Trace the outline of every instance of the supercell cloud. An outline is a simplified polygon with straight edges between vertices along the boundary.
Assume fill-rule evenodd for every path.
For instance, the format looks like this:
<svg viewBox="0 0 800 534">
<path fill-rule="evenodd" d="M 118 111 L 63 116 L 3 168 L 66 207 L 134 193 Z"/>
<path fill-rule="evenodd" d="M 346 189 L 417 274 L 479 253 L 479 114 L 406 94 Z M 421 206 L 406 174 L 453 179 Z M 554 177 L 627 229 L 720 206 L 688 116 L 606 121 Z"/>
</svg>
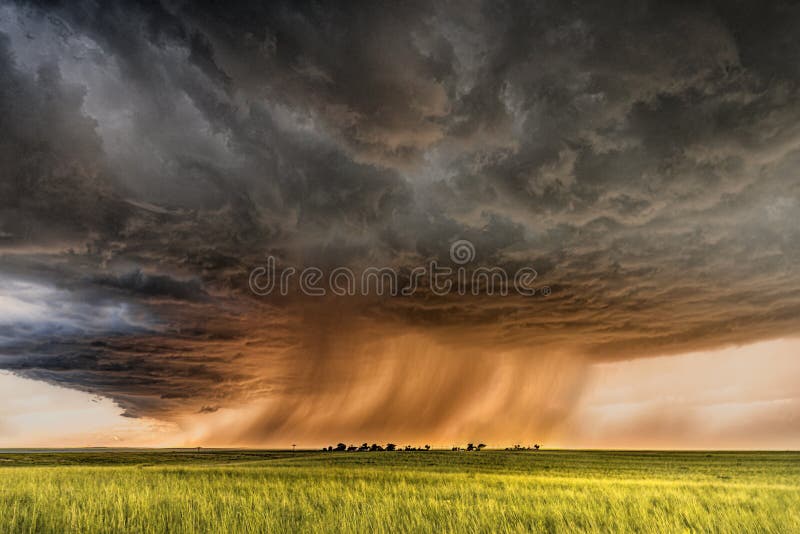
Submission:
<svg viewBox="0 0 800 534">
<path fill-rule="evenodd" d="M 0 369 L 110 398 L 129 416 L 180 422 L 215 417 L 232 443 L 262 444 L 290 434 L 314 443 L 343 437 L 495 439 L 545 435 L 571 414 L 592 364 L 706 350 L 795 335 L 800 327 L 800 38 L 800 8 L 788 2 L 606 2 L 580 6 L 561 2 L 348 2 L 338 6 L 309 2 L 1 2 L 0 20 Z M 284 265 L 358 268 L 386 266 L 406 270 L 433 260 L 448 264 L 450 244 L 461 238 L 475 244 L 476 258 L 470 266 L 533 267 L 550 296 L 436 296 L 424 291 L 409 297 L 257 297 L 248 290 L 248 274 L 270 254 Z"/>
</svg>

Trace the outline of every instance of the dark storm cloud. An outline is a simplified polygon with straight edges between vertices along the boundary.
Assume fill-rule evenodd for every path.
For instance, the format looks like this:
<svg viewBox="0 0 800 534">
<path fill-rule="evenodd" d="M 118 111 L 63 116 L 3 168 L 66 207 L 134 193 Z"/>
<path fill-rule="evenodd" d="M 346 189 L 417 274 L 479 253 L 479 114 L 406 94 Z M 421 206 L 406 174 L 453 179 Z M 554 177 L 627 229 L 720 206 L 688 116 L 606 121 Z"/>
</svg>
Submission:
<svg viewBox="0 0 800 534">
<path fill-rule="evenodd" d="M 0 225 L 1 277 L 62 290 L 63 308 L 121 302 L 147 315 L 145 331 L 106 326 L 110 346 L 92 329 L 49 340 L 21 334 L 19 317 L 7 329 L 4 368 L 114 397 L 131 414 L 209 413 L 211 408 L 264 394 L 286 395 L 284 404 L 266 411 L 249 436 L 262 436 L 323 403 L 335 405 L 370 375 L 362 367 L 342 364 L 345 346 L 361 365 L 390 346 L 375 347 L 369 339 L 413 332 L 443 354 L 418 387 L 441 392 L 428 400 L 403 382 L 412 370 L 374 363 L 403 403 L 379 398 L 372 407 L 395 425 L 428 402 L 441 407 L 424 423 L 430 427 L 456 419 L 460 383 L 487 395 L 497 350 L 516 354 L 506 364 L 524 369 L 526 358 L 561 352 L 598 358 L 626 358 L 720 346 L 794 334 L 800 317 L 800 179 L 799 33 L 800 8 L 788 3 L 549 2 L 319 3 L 244 2 L 230 3 L 174 2 L 4 2 L 0 11 Z M 446 255 L 454 239 L 470 239 L 478 250 L 477 265 L 533 266 L 554 294 L 547 298 L 446 297 L 311 303 L 293 298 L 264 302 L 247 295 L 247 272 L 271 253 L 292 264 L 411 267 Z M 351 428 L 375 428 L 369 408 L 352 419 Z M 418 342 L 407 348 L 411 361 L 427 354 Z M 474 364 L 464 367 L 455 356 L 468 347 Z M 124 338 L 135 335 L 148 357 Z"/>
<path fill-rule="evenodd" d="M 0 68 L 3 74 L 0 83 L 0 127 L 3 132 L 0 155 L 3 179 L 0 185 L 0 223 L 3 229 L 3 248 L 59 238 L 68 239 L 99 228 L 117 232 L 125 213 L 124 207 L 109 198 L 110 192 L 102 176 L 103 170 L 101 142 L 95 131 L 95 122 L 80 111 L 85 88 L 63 83 L 57 64 L 47 63 L 37 66 L 33 73 L 18 70 L 6 35 L 0 35 Z"/>
<path fill-rule="evenodd" d="M 96 285 L 120 289 L 140 295 L 157 297 L 162 296 L 182 300 L 202 299 L 208 296 L 197 280 L 181 281 L 162 275 L 149 275 L 137 270 L 118 276 L 108 275 L 96 277 L 93 281 Z"/>
</svg>

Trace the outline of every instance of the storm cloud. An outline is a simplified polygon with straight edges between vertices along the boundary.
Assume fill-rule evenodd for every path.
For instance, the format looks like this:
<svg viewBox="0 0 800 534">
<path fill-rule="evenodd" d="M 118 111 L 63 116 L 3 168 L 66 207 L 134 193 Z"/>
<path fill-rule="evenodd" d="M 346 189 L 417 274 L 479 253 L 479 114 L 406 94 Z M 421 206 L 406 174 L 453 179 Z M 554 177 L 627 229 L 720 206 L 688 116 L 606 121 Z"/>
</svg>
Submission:
<svg viewBox="0 0 800 534">
<path fill-rule="evenodd" d="M 543 433 L 558 424 L 580 395 L 587 364 L 681 353 L 795 335 L 800 327 L 800 37 L 800 8 L 787 2 L 434 2 L 320 4 L 312 2 L 76 2 L 0 2 L 0 367 L 26 376 L 110 397 L 132 417 L 215 417 L 228 408 L 253 406 L 249 419 L 228 423 L 237 442 L 258 443 L 291 429 L 313 441 L 344 433 L 504 437 L 507 428 Z M 448 264 L 450 244 L 462 238 L 476 245 L 475 266 L 534 267 L 549 296 L 436 296 L 426 291 L 410 297 L 257 297 L 248 290 L 248 273 L 270 254 L 286 266 L 411 268 L 435 260 Z"/>
</svg>

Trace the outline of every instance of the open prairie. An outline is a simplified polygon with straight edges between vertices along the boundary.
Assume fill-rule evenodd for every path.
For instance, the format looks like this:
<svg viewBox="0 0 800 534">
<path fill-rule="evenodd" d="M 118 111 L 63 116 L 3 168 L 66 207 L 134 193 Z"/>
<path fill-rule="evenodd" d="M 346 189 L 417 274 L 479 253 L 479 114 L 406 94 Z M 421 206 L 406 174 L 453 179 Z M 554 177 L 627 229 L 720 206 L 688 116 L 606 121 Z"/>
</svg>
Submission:
<svg viewBox="0 0 800 534">
<path fill-rule="evenodd" d="M 800 453 L 788 452 L 485 451 L 375 452 L 353 453 L 231 450 L 90 450 L 78 452 L 26 451 L 0 454 L 0 528 L 4 532 L 418 532 L 575 532 L 800 532 Z"/>
</svg>

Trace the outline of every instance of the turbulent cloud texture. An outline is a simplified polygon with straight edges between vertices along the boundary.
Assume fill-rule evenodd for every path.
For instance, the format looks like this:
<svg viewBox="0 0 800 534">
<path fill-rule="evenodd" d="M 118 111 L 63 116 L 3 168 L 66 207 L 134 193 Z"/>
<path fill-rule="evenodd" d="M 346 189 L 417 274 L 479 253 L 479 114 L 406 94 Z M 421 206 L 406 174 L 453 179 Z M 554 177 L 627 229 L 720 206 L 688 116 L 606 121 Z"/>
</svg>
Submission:
<svg viewBox="0 0 800 534">
<path fill-rule="evenodd" d="M 706 349 L 794 335 L 800 325 L 800 11 L 793 3 L 725 2 L 347 2 L 337 6 L 311 2 L 0 2 L 0 368 L 111 398 L 129 415 L 175 420 L 221 416 L 226 410 L 250 406 L 249 416 L 226 424 L 233 443 L 262 443 L 291 431 L 313 442 L 336 434 L 476 436 L 542 435 L 560 423 L 579 396 L 587 364 Z M 467 238 L 478 250 L 473 266 L 534 267 L 551 296 L 447 296 L 310 298 L 253 296 L 248 289 L 248 272 L 270 254 L 289 266 L 414 268 L 433 259 L 447 263 L 450 243 Z"/>
</svg>

